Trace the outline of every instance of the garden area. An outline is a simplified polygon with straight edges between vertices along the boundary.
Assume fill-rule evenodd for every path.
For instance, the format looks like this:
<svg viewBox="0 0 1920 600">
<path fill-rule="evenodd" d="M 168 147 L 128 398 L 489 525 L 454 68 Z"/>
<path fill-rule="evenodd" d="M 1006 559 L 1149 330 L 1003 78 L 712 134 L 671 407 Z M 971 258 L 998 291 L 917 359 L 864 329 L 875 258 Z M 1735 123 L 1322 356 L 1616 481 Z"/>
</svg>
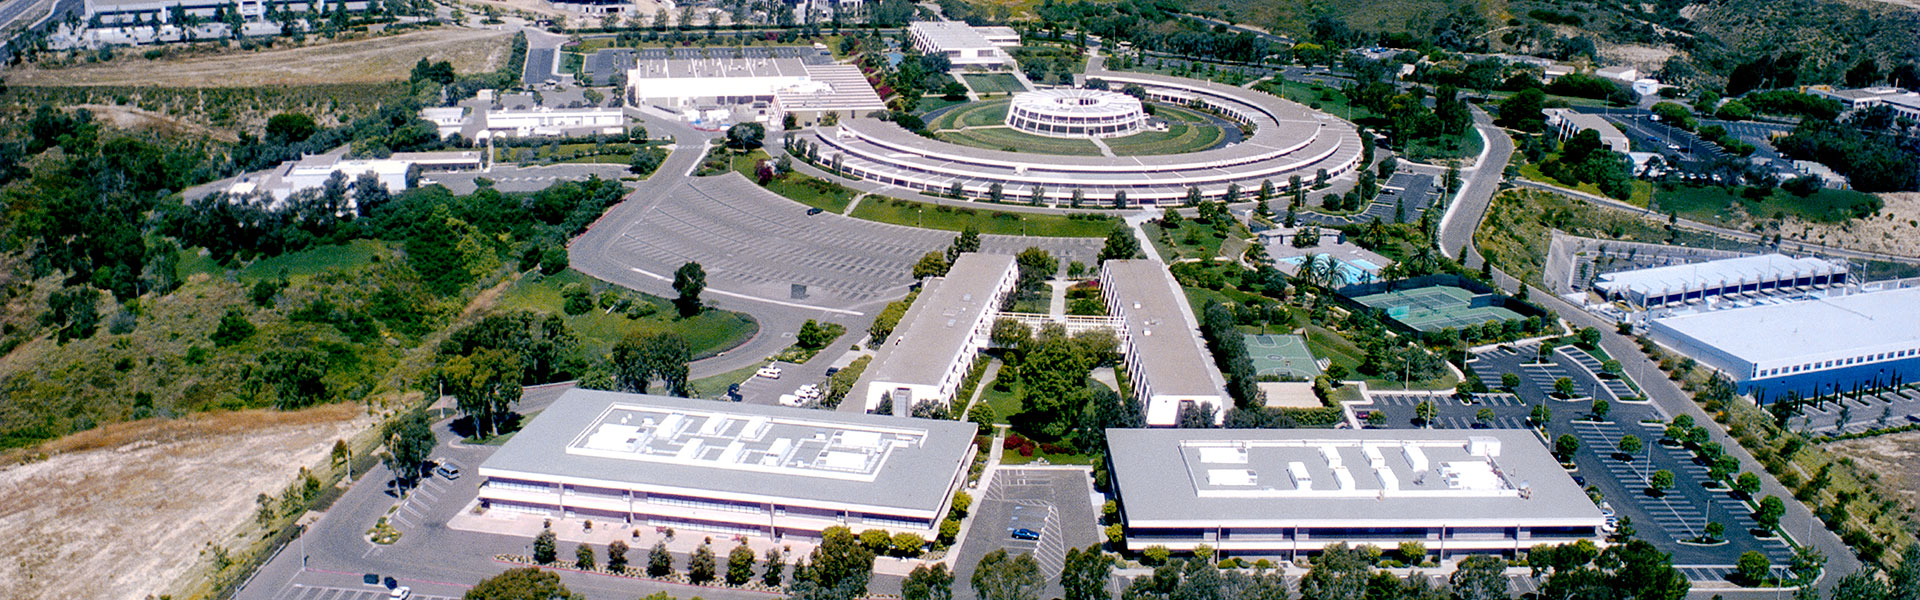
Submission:
<svg viewBox="0 0 1920 600">
<path fill-rule="evenodd" d="M 983 98 L 991 94 L 1009 95 L 1015 93 L 1028 91 L 1015 75 L 1004 73 L 981 74 L 967 73 L 962 75 L 968 87 Z"/>
<path fill-rule="evenodd" d="M 497 300 L 496 308 L 505 311 L 523 310 L 561 316 L 567 325 L 578 337 L 583 351 L 590 356 L 604 356 L 622 339 L 631 334 L 664 332 L 677 334 L 686 341 L 692 358 L 703 358 L 743 343 L 757 331 L 758 324 L 745 314 L 709 308 L 692 317 L 681 318 L 670 300 L 633 291 L 600 281 L 574 270 L 568 270 L 542 277 L 538 272 L 524 275 L 506 286 Z"/>
<path fill-rule="evenodd" d="M 783 168 L 763 150 L 757 149 L 745 153 L 729 156 L 728 167 L 769 190 L 807 206 L 838 214 L 844 213 L 858 193 L 854 190 L 838 183 L 825 180 L 792 170 L 790 166 Z"/>
<path fill-rule="evenodd" d="M 870 195 L 851 211 L 853 217 L 880 222 L 932 229 L 962 231 L 970 227 L 982 234 L 1021 235 L 1052 237 L 1104 237 L 1119 224 L 1119 220 L 1105 215 L 1080 213 L 1068 214 L 1034 214 L 987 210 L 911 201 Z"/>
</svg>

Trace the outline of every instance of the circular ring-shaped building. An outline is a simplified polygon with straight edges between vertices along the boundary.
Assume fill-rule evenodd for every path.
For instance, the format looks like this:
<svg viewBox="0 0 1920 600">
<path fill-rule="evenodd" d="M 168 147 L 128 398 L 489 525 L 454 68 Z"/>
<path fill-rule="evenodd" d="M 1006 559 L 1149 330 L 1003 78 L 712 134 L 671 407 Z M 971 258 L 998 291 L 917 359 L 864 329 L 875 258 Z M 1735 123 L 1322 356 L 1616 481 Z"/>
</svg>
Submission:
<svg viewBox="0 0 1920 600">
<path fill-rule="evenodd" d="M 1362 155 L 1361 140 L 1353 124 L 1270 94 L 1223 84 L 1140 73 L 1102 72 L 1088 74 L 1113 86 L 1140 85 L 1150 101 L 1196 108 L 1251 129 L 1251 134 L 1238 143 L 1196 152 L 1163 155 L 1077 156 L 994 150 L 956 144 L 917 135 L 890 121 L 871 118 L 848 119 L 788 137 L 789 151 L 834 174 L 932 194 L 1064 206 L 1159 206 L 1188 204 L 1196 191 L 1202 199 L 1249 200 L 1262 188 L 1282 194 L 1354 172 Z"/>
<path fill-rule="evenodd" d="M 1127 136 L 1142 131 L 1146 125 L 1147 119 L 1143 104 L 1136 98 L 1125 94 L 1107 91 L 1083 89 L 1055 89 L 1015 94 L 1009 107 L 1006 123 L 1015 130 L 1042 136 L 1064 138 L 1106 138 Z"/>
</svg>

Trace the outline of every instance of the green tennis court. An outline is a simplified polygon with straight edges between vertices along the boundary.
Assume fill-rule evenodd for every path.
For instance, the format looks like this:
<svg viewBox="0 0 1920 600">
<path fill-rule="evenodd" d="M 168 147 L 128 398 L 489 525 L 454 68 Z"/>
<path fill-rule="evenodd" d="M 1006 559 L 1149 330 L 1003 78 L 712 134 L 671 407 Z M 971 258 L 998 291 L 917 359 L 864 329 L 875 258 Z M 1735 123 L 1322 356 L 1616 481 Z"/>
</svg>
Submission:
<svg viewBox="0 0 1920 600">
<path fill-rule="evenodd" d="M 1247 334 L 1243 337 L 1257 375 L 1273 375 L 1303 379 L 1310 379 L 1322 374 L 1317 360 L 1307 347 L 1305 339 L 1298 335 Z"/>
<path fill-rule="evenodd" d="M 1496 298 L 1492 294 L 1478 295 L 1469 290 L 1451 286 L 1433 286 L 1355 297 L 1356 302 L 1385 311 L 1388 317 L 1419 331 L 1435 331 L 1449 327 L 1456 328 L 1478 325 L 1488 321 L 1503 321 L 1521 318 L 1519 314 L 1505 307 L 1493 305 Z"/>
</svg>

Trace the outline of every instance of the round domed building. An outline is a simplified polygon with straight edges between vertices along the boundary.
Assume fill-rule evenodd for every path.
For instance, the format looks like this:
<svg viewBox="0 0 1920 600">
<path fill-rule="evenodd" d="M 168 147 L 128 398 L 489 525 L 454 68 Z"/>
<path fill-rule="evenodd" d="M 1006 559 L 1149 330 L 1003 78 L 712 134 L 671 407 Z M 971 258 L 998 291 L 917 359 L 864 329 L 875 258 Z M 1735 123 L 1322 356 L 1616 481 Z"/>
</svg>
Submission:
<svg viewBox="0 0 1920 600">
<path fill-rule="evenodd" d="M 1015 130 L 1042 136 L 1061 138 L 1108 138 L 1132 135 L 1147 128 L 1147 115 L 1140 100 L 1122 93 L 1083 89 L 1055 89 L 1015 94 L 1010 104 L 1006 119 L 1008 125 Z"/>
</svg>

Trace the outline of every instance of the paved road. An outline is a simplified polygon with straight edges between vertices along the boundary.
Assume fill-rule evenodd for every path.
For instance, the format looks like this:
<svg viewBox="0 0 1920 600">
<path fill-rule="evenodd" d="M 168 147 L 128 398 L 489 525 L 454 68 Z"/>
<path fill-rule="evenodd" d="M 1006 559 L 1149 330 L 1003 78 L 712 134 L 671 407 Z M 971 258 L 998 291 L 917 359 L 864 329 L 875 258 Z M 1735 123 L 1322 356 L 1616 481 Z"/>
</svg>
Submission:
<svg viewBox="0 0 1920 600">
<path fill-rule="evenodd" d="M 1493 196 L 1499 189 L 1514 148 L 1512 140 L 1505 130 L 1493 125 L 1487 113 L 1477 106 L 1471 106 L 1475 127 L 1483 139 L 1483 155 L 1471 169 L 1462 170 L 1461 176 L 1463 181 L 1461 190 L 1448 208 L 1440 223 L 1440 249 L 1443 254 L 1458 259 L 1466 266 L 1477 267 L 1481 257 L 1472 246 L 1473 234 L 1484 217 Z M 1469 256 L 1454 256 L 1464 248 Z"/>
</svg>

